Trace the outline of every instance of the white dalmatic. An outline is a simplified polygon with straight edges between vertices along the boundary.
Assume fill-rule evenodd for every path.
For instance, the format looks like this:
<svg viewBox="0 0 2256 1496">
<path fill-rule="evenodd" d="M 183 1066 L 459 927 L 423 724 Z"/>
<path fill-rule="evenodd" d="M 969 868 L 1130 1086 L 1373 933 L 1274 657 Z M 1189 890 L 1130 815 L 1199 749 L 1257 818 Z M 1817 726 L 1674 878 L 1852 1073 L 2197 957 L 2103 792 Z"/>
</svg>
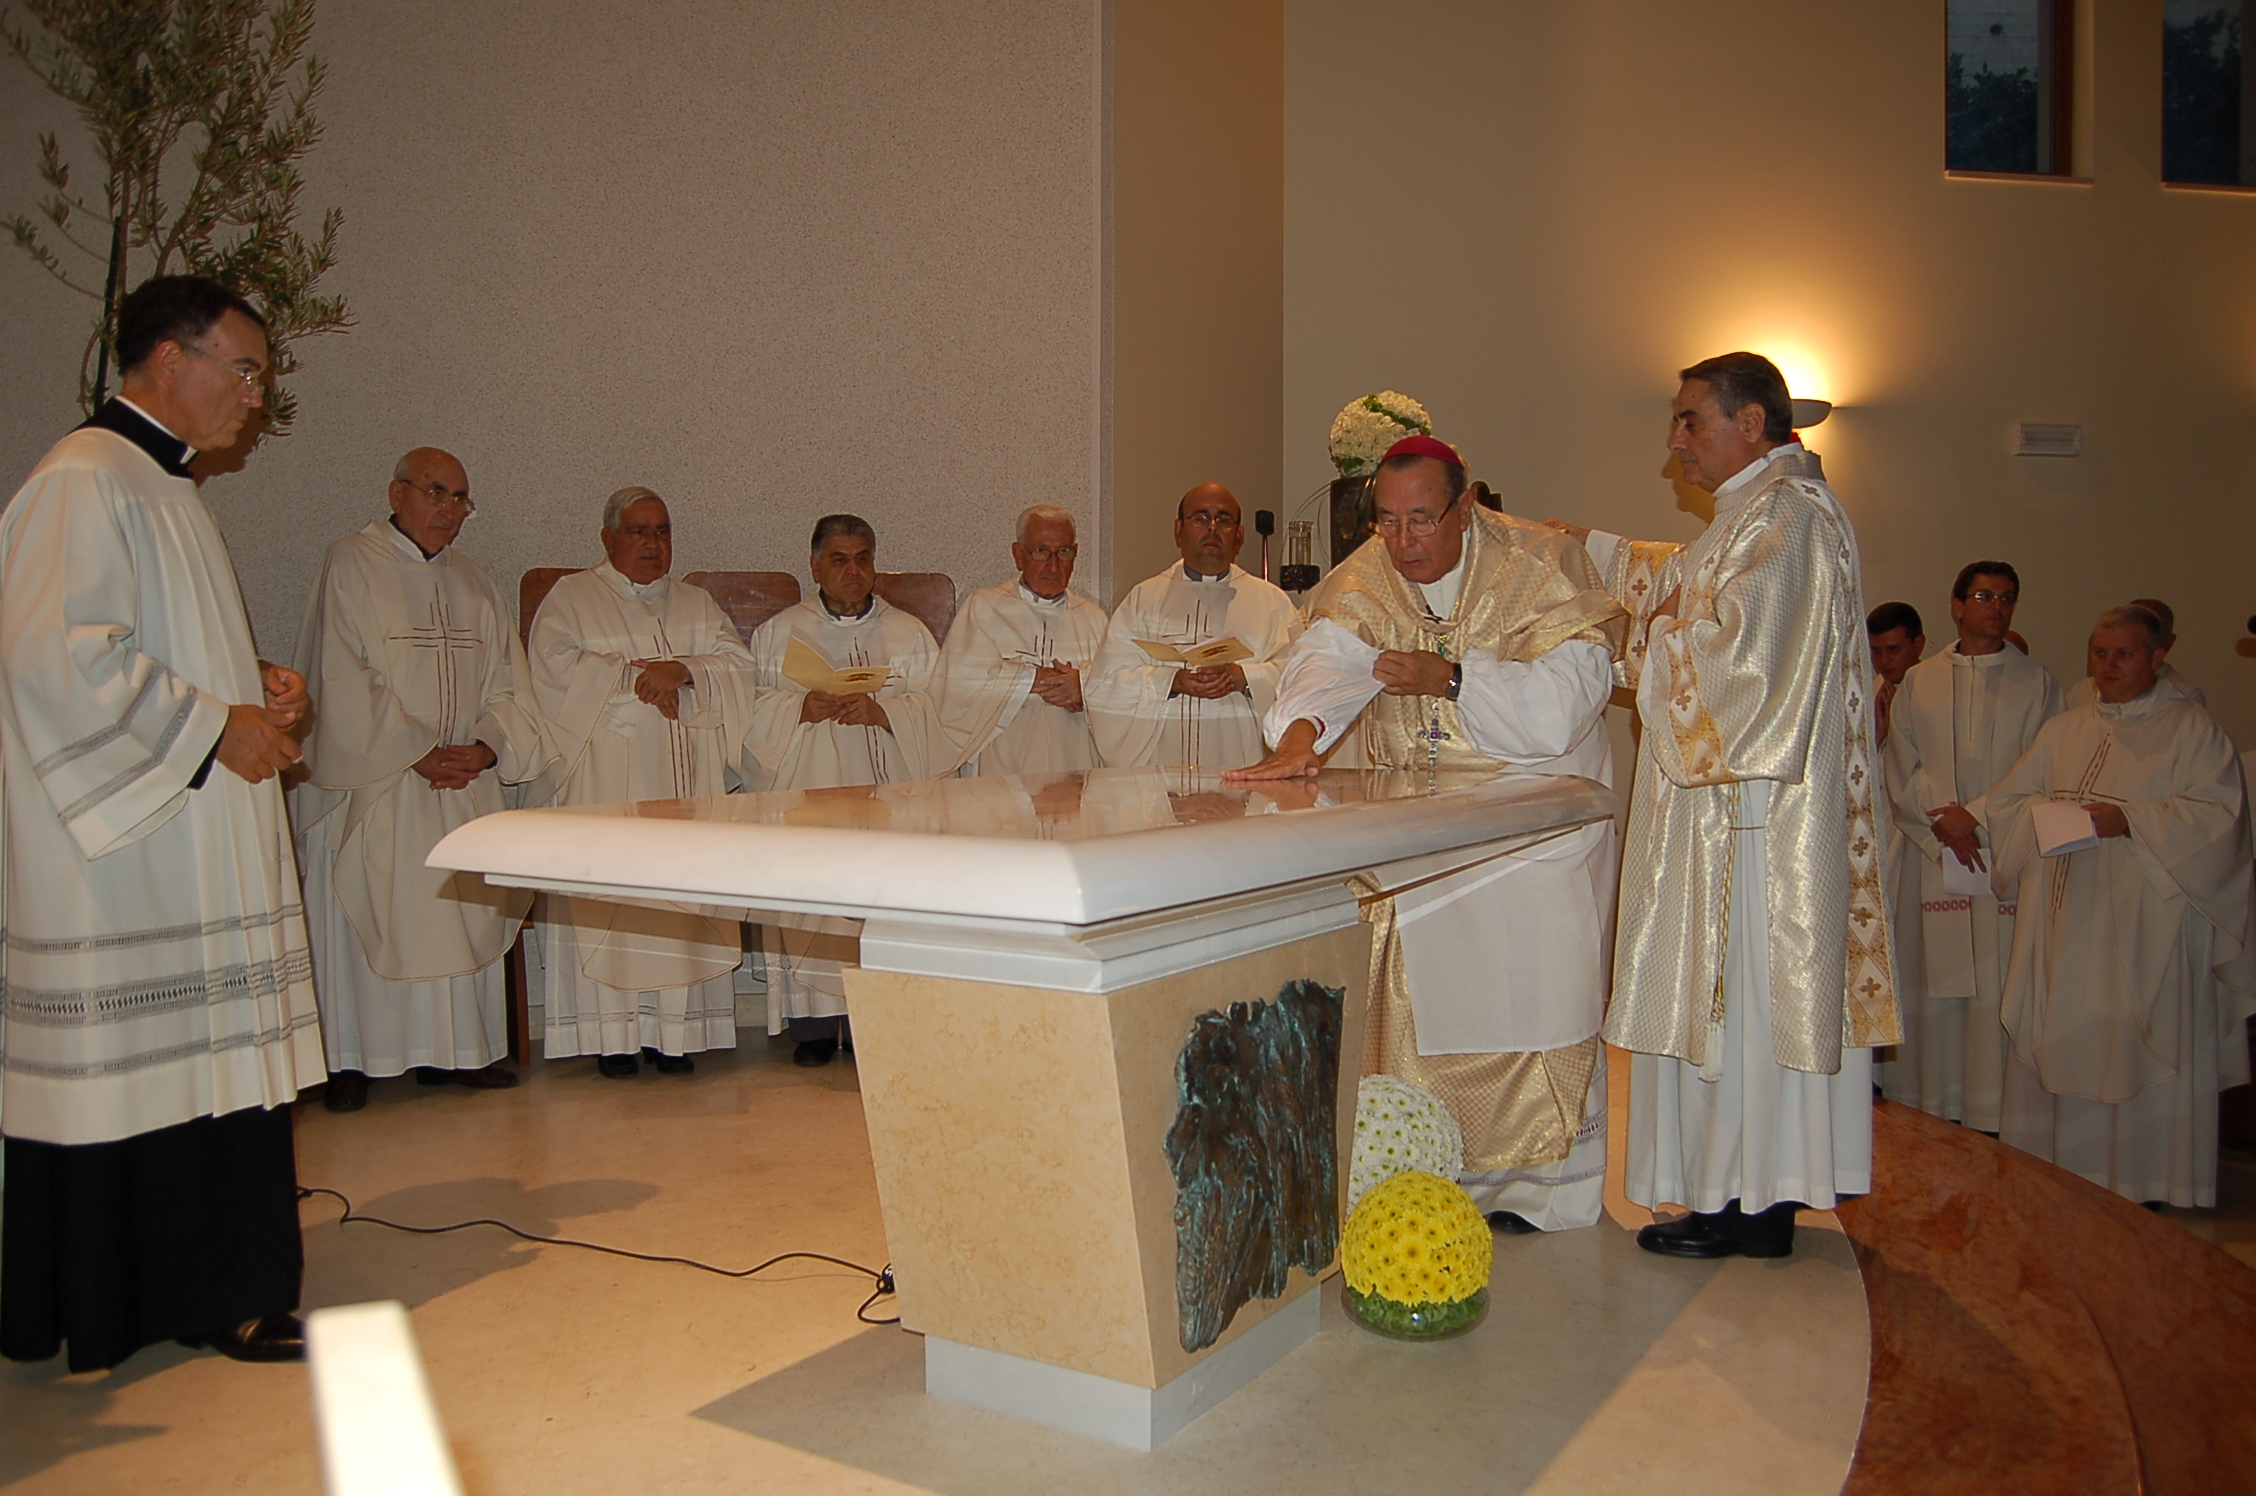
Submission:
<svg viewBox="0 0 2256 1496">
<path fill-rule="evenodd" d="M 2013 943 L 2014 902 L 1998 895 L 1987 872 L 1968 869 L 1931 833 L 1929 812 L 1956 802 L 1974 815 L 1983 847 L 1991 847 L 1986 794 L 2025 752 L 2043 724 L 2061 710 L 2061 688 L 2048 670 L 2009 646 L 1985 655 L 1966 655 L 1957 644 L 1910 669 L 1895 695 L 1885 758 L 1894 822 L 1920 866 L 1918 915 L 1924 982 L 1899 969 L 1904 1032 L 1896 1058 L 1883 1069 L 1883 1087 L 1889 1098 L 1984 1131 L 1997 1132 L 2004 1078 L 2006 1042 L 2001 1010 L 2005 974 Z"/>
<path fill-rule="evenodd" d="M 2129 703 L 2091 703 L 2056 716 L 1989 797 L 1999 879 L 2017 888 L 2020 908 L 2005 996 L 2005 1025 L 2012 1039 L 1999 1137 L 2130 1199 L 2204 1208 L 2217 1204 L 2218 1091 L 2250 1080 L 2246 1021 L 2256 1009 L 2256 903 L 2243 773 L 2232 742 L 2207 710 L 2165 681 Z M 2130 831 L 2081 851 L 2042 856 L 2034 825 L 2035 807 L 2047 800 L 2118 805 Z"/>
<path fill-rule="evenodd" d="M 329 1069 L 390 1077 L 415 1066 L 475 1070 L 499 1060 L 507 1051 L 506 1002 L 500 959 L 514 940 L 531 898 L 424 864 L 438 840 L 466 821 L 505 808 L 501 784 L 526 782 L 544 770 L 549 758 L 533 707 L 524 656 L 505 594 L 479 565 L 450 546 L 429 558 L 387 518 L 331 545 L 310 597 L 295 660 L 313 699 L 313 727 L 304 744 L 310 779 L 292 793 Z M 435 747 L 482 743 L 494 751 L 498 763 L 463 789 L 437 790 L 412 766 Z"/>
<path fill-rule="evenodd" d="M 1093 662 L 1105 638 L 1107 616 L 1097 604 L 1070 590 L 1046 600 L 1016 580 L 974 592 L 961 606 L 941 655 L 932 693 L 944 732 L 966 775 L 1036 774 L 1096 767 L 1099 761 L 1087 714 L 1053 705 L 1032 693 L 1037 668 L 1065 665 L 1081 671 L 1085 693 Z"/>
<path fill-rule="evenodd" d="M 0 1117 L 10 1138 L 68 1145 L 110 1142 L 209 1116 L 284 1105 L 324 1075 L 318 1016 L 290 837 L 278 780 L 252 785 L 210 758 L 233 705 L 263 701 L 262 675 L 228 553 L 176 441 L 116 400 L 96 416 L 137 432 L 82 428 L 57 442 L 0 515 L 0 754 L 4 754 L 7 927 Z"/>
<path fill-rule="evenodd" d="M 1090 727 L 1105 765 L 1178 764 L 1224 769 L 1251 765 L 1265 754 L 1260 723 L 1276 700 L 1284 651 L 1301 633 L 1302 619 L 1288 594 L 1234 565 L 1220 577 L 1203 577 L 1178 564 L 1136 586 L 1115 610 L 1084 690 Z M 1253 656 L 1240 663 L 1247 690 L 1216 700 L 1169 695 L 1178 665 L 1153 661 L 1136 640 L 1184 647 L 1235 636 Z"/>
<path fill-rule="evenodd" d="M 716 796 L 727 793 L 752 722 L 755 671 L 744 641 L 710 594 L 667 576 L 638 586 L 607 563 L 560 579 L 537 611 L 530 634 L 530 669 L 544 728 L 559 758 L 543 788 L 555 804 L 572 805 Z M 547 1056 L 633 1053 L 642 1047 L 673 1055 L 735 1046 L 733 971 L 742 961 L 741 924 L 683 909 L 664 909 L 553 895 L 543 898 L 541 921 L 547 999 L 544 1046 Z M 636 696 L 637 660 L 678 660 L 690 673 L 673 720 Z"/>
<path fill-rule="evenodd" d="M 747 754 L 751 787 L 757 790 L 807 790 L 916 781 L 946 772 L 955 763 L 930 692 L 940 651 L 923 622 L 872 594 L 867 610 L 855 618 L 833 615 L 818 594 L 768 619 L 752 637 L 760 694 Z M 861 920 L 811 915 L 786 915 L 761 927 L 769 1000 L 769 1032 L 782 1033 L 790 1019 L 836 1017 L 847 1012 L 843 970 L 857 964 Z M 791 639 L 802 639 L 835 669 L 883 664 L 890 674 L 876 695 L 890 724 L 887 728 L 801 721 L 807 690 L 782 672 Z"/>
</svg>

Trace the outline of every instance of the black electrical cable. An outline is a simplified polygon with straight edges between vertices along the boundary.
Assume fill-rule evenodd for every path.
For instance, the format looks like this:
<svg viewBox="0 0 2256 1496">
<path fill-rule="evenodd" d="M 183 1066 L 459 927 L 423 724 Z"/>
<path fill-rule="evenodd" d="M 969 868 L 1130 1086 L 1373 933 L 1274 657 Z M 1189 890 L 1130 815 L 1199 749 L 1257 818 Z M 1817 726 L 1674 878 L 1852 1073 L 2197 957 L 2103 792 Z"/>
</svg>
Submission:
<svg viewBox="0 0 2256 1496">
<path fill-rule="evenodd" d="M 837 1265 L 870 1277 L 876 1287 L 856 1310 L 857 1320 L 872 1325 L 898 1324 L 900 1318 L 873 1319 L 865 1311 L 880 1298 L 891 1294 L 896 1290 L 890 1264 L 879 1271 L 829 1254 L 805 1251 L 784 1252 L 747 1269 L 732 1270 L 681 1256 L 645 1253 L 576 1239 L 532 1233 L 497 1218 L 480 1218 L 435 1226 L 409 1225 L 358 1212 L 352 1201 L 341 1192 L 324 1186 L 299 1186 L 297 1198 L 302 1202 L 320 1194 L 337 1199 L 345 1208 L 338 1225 L 357 1222 L 377 1225 L 405 1233 L 427 1235 L 445 1234 L 478 1226 L 494 1226 L 528 1242 L 579 1248 L 646 1262 L 681 1265 L 727 1278 L 746 1279 L 789 1259 L 809 1259 Z"/>
</svg>

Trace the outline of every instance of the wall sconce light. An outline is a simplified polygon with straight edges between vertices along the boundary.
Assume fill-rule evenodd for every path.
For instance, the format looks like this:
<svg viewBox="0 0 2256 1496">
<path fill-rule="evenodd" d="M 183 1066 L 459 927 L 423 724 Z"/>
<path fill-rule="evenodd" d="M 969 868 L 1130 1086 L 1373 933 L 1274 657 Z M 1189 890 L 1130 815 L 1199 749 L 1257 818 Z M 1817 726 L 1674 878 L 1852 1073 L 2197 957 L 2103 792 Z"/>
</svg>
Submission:
<svg viewBox="0 0 2256 1496">
<path fill-rule="evenodd" d="M 1820 399 L 1797 398 L 1791 400 L 1794 427 L 1798 430 L 1813 427 L 1825 421 L 1834 408 L 1831 402 Z"/>
</svg>

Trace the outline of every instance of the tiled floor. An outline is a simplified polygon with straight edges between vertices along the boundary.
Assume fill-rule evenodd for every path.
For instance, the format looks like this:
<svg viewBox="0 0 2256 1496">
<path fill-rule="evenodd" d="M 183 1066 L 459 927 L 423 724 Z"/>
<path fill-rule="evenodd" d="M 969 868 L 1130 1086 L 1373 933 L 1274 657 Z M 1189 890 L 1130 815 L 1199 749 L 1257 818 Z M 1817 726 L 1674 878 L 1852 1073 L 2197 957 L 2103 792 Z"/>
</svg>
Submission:
<svg viewBox="0 0 2256 1496">
<path fill-rule="evenodd" d="M 854 1322 L 866 1284 L 844 1269 L 797 1263 L 747 1282 L 514 1240 L 488 1228 L 428 1238 L 335 1223 L 333 1202 L 308 1205 L 308 1306 L 396 1296 L 407 1303 L 469 1492 L 1076 1492 L 1632 1491 L 1677 1478 L 1708 1492 L 1828 1492 L 1839 1488 L 1860 1420 L 1868 1355 L 1862 1293 L 1845 1239 L 1819 1228 L 1787 1262 L 1676 1263 L 1637 1253 L 1625 1228 L 1643 1215 L 1615 1200 L 1615 1218 L 1585 1232 L 1500 1240 L 1494 1309 L 1479 1332 L 1444 1346 L 1404 1348 L 1345 1325 L 1328 1296 L 1323 1334 L 1154 1455 L 1140 1455 L 922 1396 L 919 1340 Z M 535 1065 L 526 1087 L 495 1095 L 382 1083 L 361 1115 L 300 1114 L 301 1178 L 345 1190 L 365 1211 L 426 1224 L 490 1214 L 538 1230 L 740 1266 L 798 1247 L 877 1265 L 885 1253 L 851 1066 L 795 1071 L 784 1048 L 746 1032 L 746 1051 L 702 1058 L 696 1077 L 600 1081 L 587 1061 Z M 319 1490 L 305 1373 L 161 1347 L 143 1352 L 114 1374 L 70 1378 L 58 1363 L 0 1371 L 0 1483 L 13 1492 Z"/>
</svg>

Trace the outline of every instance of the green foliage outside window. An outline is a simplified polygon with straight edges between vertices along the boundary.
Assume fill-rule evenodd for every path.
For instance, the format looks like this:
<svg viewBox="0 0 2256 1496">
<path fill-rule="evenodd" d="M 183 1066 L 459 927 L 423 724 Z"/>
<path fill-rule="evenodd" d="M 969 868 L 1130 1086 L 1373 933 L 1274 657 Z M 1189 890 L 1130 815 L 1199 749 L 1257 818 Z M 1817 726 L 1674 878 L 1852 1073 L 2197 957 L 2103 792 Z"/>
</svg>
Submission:
<svg viewBox="0 0 2256 1496">
<path fill-rule="evenodd" d="M 1967 75 L 1963 54 L 1951 52 L 1946 61 L 1946 165 L 1949 169 L 2017 173 L 2036 173 L 2039 160 L 2039 84 L 2033 69 L 2023 67 L 1997 73 L 1986 66 Z"/>
</svg>

